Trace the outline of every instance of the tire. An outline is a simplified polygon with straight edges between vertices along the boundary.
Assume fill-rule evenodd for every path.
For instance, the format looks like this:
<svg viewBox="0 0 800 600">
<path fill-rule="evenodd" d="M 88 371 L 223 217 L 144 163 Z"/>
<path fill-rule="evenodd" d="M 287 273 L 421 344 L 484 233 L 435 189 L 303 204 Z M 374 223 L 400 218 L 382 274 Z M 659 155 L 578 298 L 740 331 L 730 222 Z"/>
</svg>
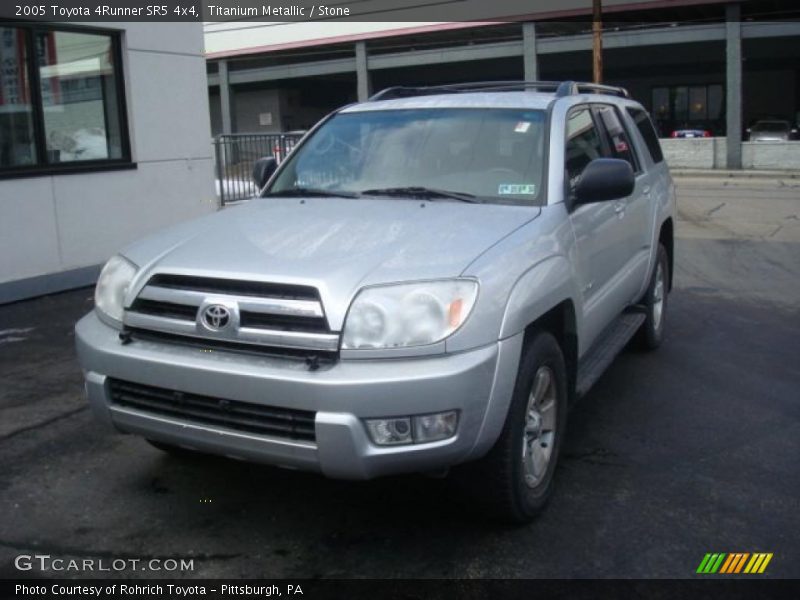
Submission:
<svg viewBox="0 0 800 600">
<path fill-rule="evenodd" d="M 177 458 L 195 458 L 201 455 L 200 452 L 192 450 L 175 445 L 149 439 L 145 439 L 149 444 L 161 451 Z"/>
<path fill-rule="evenodd" d="M 667 312 L 669 281 L 669 266 L 667 252 L 663 245 L 659 244 L 657 249 L 656 262 L 647 290 L 641 302 L 645 309 L 646 318 L 637 334 L 637 344 L 642 350 L 649 351 L 659 347 L 663 339 Z"/>
<path fill-rule="evenodd" d="M 491 516 L 507 522 L 522 524 L 529 522 L 541 512 L 552 494 L 554 474 L 566 427 L 568 387 L 565 363 L 561 349 L 555 338 L 549 332 L 538 332 L 527 342 L 523 351 L 511 404 L 503 429 L 497 442 L 487 455 L 478 461 L 463 466 L 459 474 L 461 485 L 478 506 Z M 547 407 L 552 401 L 552 407 L 538 412 L 538 426 L 532 423 L 528 411 L 530 401 L 535 408 Z M 540 397 L 536 398 L 535 387 L 539 383 Z M 546 455 L 547 459 L 542 467 L 541 458 Z M 549 378 L 549 387 L 545 387 L 545 378 Z"/>
</svg>

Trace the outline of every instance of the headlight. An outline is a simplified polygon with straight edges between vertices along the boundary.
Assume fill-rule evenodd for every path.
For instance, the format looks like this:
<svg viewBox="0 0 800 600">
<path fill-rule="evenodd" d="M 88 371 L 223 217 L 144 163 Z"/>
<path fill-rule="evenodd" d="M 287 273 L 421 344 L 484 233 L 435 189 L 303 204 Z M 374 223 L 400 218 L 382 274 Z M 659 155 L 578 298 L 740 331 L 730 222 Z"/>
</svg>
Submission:
<svg viewBox="0 0 800 600">
<path fill-rule="evenodd" d="M 350 308 L 345 322 L 342 345 L 342 349 L 369 349 L 417 346 L 431 344 L 443 340 L 457 330 L 466 320 L 474 305 L 478 289 L 476 281 L 462 279 L 448 280 L 379 286 L 362 289 L 357 295 Z"/>
<path fill-rule="evenodd" d="M 103 268 L 98 279 L 95 292 L 95 306 L 98 311 L 112 320 L 117 325 L 121 325 L 123 316 L 123 303 L 130 284 L 137 271 L 137 266 L 118 255 L 111 258 Z"/>
</svg>

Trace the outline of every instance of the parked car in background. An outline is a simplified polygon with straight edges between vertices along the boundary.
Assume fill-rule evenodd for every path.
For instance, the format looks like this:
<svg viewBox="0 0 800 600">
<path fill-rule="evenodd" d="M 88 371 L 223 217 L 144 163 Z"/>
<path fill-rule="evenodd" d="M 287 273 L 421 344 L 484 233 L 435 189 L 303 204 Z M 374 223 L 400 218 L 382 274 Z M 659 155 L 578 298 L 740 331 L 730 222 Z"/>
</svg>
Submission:
<svg viewBox="0 0 800 600">
<path fill-rule="evenodd" d="M 274 157 L 278 163 L 282 162 L 300 140 L 307 130 L 293 130 L 281 134 L 279 140 L 272 149 Z"/>
<path fill-rule="evenodd" d="M 787 141 L 797 139 L 798 129 L 792 127 L 790 122 L 785 120 L 759 120 L 749 128 L 746 131 L 748 135 L 748 141 Z"/>
<path fill-rule="evenodd" d="M 663 339 L 672 276 L 675 189 L 649 115 L 624 89 L 571 82 L 482 83 L 422 88 L 392 88 L 334 113 L 318 124 L 278 166 L 275 156 L 259 160 L 253 174 L 261 197 L 134 243 L 109 260 L 98 279 L 94 310 L 76 325 L 76 342 L 90 404 L 105 425 L 142 436 L 166 452 L 196 451 L 309 470 L 339 479 L 367 479 L 391 474 L 456 470 L 456 482 L 486 512 L 518 523 L 532 519 L 549 498 L 571 402 L 585 393 L 634 336 L 642 349 L 655 349 Z"/>
<path fill-rule="evenodd" d="M 712 131 L 705 129 L 680 129 L 672 131 L 670 138 L 705 138 L 712 137 Z"/>
</svg>

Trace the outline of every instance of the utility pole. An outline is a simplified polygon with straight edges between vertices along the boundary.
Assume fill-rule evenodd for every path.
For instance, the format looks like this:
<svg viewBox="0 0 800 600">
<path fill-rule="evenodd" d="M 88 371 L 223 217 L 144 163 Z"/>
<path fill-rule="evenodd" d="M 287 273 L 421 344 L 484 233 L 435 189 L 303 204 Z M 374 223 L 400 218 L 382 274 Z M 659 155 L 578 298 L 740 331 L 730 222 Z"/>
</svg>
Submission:
<svg viewBox="0 0 800 600">
<path fill-rule="evenodd" d="M 599 84 L 603 82 L 603 69 L 602 46 L 602 11 L 601 0 L 593 0 L 593 22 L 592 26 L 593 40 L 593 82 Z"/>
</svg>

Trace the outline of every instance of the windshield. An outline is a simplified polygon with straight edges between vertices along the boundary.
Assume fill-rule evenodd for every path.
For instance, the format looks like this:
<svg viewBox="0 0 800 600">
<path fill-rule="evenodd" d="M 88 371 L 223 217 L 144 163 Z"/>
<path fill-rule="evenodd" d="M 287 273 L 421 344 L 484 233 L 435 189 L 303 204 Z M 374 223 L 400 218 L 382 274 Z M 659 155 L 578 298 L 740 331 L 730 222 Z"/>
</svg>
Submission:
<svg viewBox="0 0 800 600">
<path fill-rule="evenodd" d="M 293 190 L 306 189 L 336 193 L 380 195 L 381 191 L 396 192 L 412 188 L 408 195 L 413 196 L 413 191 L 432 190 L 472 196 L 481 201 L 520 204 L 540 204 L 544 168 L 544 112 L 540 110 L 476 109 L 445 109 L 375 111 L 338 114 L 323 125 L 291 156 L 267 194 L 289 193 Z"/>
<path fill-rule="evenodd" d="M 759 131 L 770 132 L 787 132 L 790 128 L 788 122 L 782 121 L 760 121 L 753 126 L 753 130 Z"/>
</svg>

